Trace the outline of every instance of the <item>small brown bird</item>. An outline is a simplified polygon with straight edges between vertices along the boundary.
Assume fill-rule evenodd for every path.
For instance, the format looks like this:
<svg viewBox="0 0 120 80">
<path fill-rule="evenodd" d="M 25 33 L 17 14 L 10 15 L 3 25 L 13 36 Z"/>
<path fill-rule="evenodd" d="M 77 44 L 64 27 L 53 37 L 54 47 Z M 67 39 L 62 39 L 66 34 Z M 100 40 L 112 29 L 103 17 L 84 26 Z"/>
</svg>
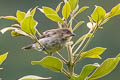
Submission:
<svg viewBox="0 0 120 80">
<path fill-rule="evenodd" d="M 41 51 L 45 51 L 43 50 L 47 51 L 48 54 L 51 54 L 57 51 L 58 51 L 63 48 L 68 41 L 70 37 L 76 35 L 70 31 L 70 30 L 66 28 L 61 28 L 63 29 L 54 29 L 48 30 L 42 33 L 44 34 L 42 35 L 38 38 L 39 43 L 37 43 L 37 42 L 27 46 L 22 49 L 26 49 L 24 50 L 34 48 L 36 50 Z M 41 43 L 43 46 L 42 47 L 38 44 Z"/>
</svg>

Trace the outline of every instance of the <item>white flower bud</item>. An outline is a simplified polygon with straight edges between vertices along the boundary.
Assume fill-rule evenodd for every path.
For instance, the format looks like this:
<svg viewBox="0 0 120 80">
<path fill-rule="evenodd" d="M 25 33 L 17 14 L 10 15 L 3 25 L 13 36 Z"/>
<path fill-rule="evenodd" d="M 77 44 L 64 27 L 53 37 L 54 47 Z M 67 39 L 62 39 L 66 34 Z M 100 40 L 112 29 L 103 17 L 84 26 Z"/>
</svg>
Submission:
<svg viewBox="0 0 120 80">
<path fill-rule="evenodd" d="M 94 23 L 88 22 L 87 25 L 88 28 L 92 30 L 93 30 L 96 25 L 96 23 Z"/>
</svg>

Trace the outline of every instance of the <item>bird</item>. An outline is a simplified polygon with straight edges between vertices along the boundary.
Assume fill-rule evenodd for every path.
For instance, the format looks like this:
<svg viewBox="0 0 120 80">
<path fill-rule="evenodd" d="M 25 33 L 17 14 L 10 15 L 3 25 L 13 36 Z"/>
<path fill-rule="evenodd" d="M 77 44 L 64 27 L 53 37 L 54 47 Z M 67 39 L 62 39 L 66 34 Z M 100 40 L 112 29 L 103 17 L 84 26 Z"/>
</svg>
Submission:
<svg viewBox="0 0 120 80">
<path fill-rule="evenodd" d="M 32 48 L 38 51 L 45 51 L 49 54 L 55 53 L 55 52 L 60 50 L 65 46 L 67 42 L 69 42 L 70 37 L 74 36 L 76 35 L 67 28 L 58 28 L 56 29 L 52 29 L 44 31 L 42 35 L 38 37 L 38 42 L 36 42 L 27 46 L 23 47 L 24 50 L 32 49 Z M 41 43 L 42 45 L 43 46 L 40 45 Z"/>
</svg>

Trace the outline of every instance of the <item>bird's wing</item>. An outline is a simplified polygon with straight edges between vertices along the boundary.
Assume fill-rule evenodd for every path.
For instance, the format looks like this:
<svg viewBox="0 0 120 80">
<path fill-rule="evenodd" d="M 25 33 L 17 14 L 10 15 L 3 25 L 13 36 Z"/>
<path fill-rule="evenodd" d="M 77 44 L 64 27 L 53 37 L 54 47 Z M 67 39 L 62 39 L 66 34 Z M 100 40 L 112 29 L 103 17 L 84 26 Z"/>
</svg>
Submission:
<svg viewBox="0 0 120 80">
<path fill-rule="evenodd" d="M 37 38 L 40 39 L 52 36 L 55 34 L 56 34 L 57 30 L 56 32 L 56 29 L 50 29 L 52 30 L 47 30 L 42 33 L 44 34 Z"/>
</svg>

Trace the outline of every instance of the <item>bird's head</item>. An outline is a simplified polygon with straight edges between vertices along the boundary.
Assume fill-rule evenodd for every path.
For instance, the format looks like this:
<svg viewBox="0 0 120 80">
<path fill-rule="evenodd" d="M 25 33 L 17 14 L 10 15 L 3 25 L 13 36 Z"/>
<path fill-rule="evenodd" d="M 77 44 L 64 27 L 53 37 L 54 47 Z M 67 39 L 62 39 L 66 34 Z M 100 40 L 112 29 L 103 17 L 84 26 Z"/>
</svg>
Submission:
<svg viewBox="0 0 120 80">
<path fill-rule="evenodd" d="M 61 28 L 63 29 L 59 29 L 59 31 L 62 35 L 64 38 L 68 38 L 76 35 L 68 29 L 66 28 Z"/>
</svg>

